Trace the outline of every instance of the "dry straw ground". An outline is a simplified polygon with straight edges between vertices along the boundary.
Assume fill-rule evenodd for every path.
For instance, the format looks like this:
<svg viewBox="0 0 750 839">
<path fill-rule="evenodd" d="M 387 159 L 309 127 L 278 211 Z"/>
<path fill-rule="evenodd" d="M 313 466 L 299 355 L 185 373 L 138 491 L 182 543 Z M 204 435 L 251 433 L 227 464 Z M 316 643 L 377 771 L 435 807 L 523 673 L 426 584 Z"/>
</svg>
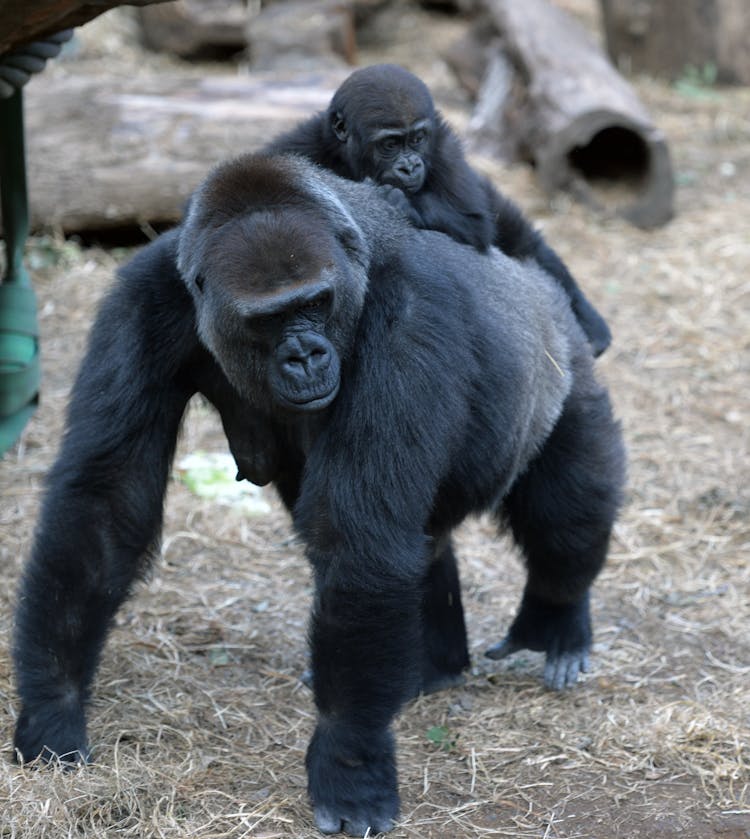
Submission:
<svg viewBox="0 0 750 839">
<path fill-rule="evenodd" d="M 464 526 L 459 539 L 474 664 L 465 686 L 417 700 L 403 711 L 397 726 L 404 817 L 394 837 L 507 837 L 745 839 L 750 836 L 750 449 L 750 90 L 678 90 L 640 78 L 637 88 L 670 140 L 679 186 L 675 221 L 654 233 L 639 232 L 620 220 L 597 217 L 564 197 L 547 202 L 528 171 L 490 166 L 493 177 L 538 222 L 612 324 L 615 343 L 598 365 L 623 421 L 630 457 L 629 495 L 593 599 L 596 637 L 592 672 L 573 690 L 556 696 L 540 687 L 540 659 L 524 654 L 502 667 L 481 657 L 482 650 L 501 636 L 517 602 L 523 578 L 518 559 L 484 519 Z M 303 753 L 314 722 L 311 695 L 297 678 L 305 666 L 305 625 L 311 587 L 303 556 L 280 509 L 256 520 L 200 500 L 174 480 L 169 491 L 163 551 L 152 578 L 120 612 L 96 683 L 90 727 L 96 765 L 73 773 L 22 770 L 0 760 L 0 837 L 36 837 L 314 837 L 305 791 Z M 37 237 L 29 252 L 41 304 L 45 378 L 43 403 L 20 445 L 0 463 L 0 553 L 5 583 L 0 594 L 0 751 L 9 758 L 16 708 L 8 648 L 16 581 L 30 540 L 44 474 L 55 452 L 71 380 L 96 301 L 109 282 L 119 254 Z M 466 117 L 444 71 L 414 39 L 414 16 L 404 16 L 393 54 L 430 79 L 451 118 Z M 223 449 L 218 423 L 205 406 L 192 406 L 180 451 Z M 590 2 L 567 3 L 590 20 Z M 447 33 L 438 21 L 430 32 Z"/>
</svg>

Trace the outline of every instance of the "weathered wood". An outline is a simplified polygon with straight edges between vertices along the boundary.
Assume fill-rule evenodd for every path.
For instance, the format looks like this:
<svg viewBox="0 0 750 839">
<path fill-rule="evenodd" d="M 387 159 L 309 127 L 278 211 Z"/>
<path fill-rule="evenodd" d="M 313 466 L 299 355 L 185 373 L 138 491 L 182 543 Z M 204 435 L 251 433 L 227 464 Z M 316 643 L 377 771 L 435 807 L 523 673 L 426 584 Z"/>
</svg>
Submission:
<svg viewBox="0 0 750 839">
<path fill-rule="evenodd" d="M 287 0 L 264 6 L 257 14 L 249 16 L 246 34 L 250 64 L 254 70 L 303 69 L 312 65 L 334 67 L 354 64 L 356 55 L 354 3 L 341 0 Z"/>
<path fill-rule="evenodd" d="M 170 52 L 182 57 L 192 57 L 218 50 L 243 49 L 245 45 L 245 33 L 247 10 L 244 0 L 178 0 L 170 3 L 141 8 L 138 12 L 138 19 L 143 41 L 151 49 Z"/>
<path fill-rule="evenodd" d="M 493 43 L 498 38 L 492 23 L 484 14 L 473 19 L 463 34 L 441 51 L 441 55 L 453 72 L 464 89 L 474 98 L 478 97 L 489 60 L 494 52 Z"/>
<path fill-rule="evenodd" d="M 105 0 L 39 0 L 0 0 L 0 55 L 16 47 L 29 42 L 84 23 L 113 7 L 121 5 L 131 5 L 142 6 L 154 3 L 166 2 L 163 0 Z"/>
<path fill-rule="evenodd" d="M 638 0 L 600 0 L 609 55 L 623 71 L 644 72 L 672 79 L 680 78 L 691 68 L 699 69 L 708 66 L 715 69 L 717 80 L 723 82 L 750 84 L 750 3 L 746 0 Z"/>
<path fill-rule="evenodd" d="M 487 132 L 496 136 L 500 125 L 505 157 L 533 161 L 542 186 L 550 192 L 565 187 L 591 205 L 616 212 L 642 228 L 664 224 L 673 214 L 673 177 L 666 139 L 653 123 L 631 86 L 621 77 L 583 29 L 559 9 L 542 0 L 483 0 L 483 5 L 501 36 L 503 60 L 490 65 L 493 72 L 480 93 L 481 112 L 472 120 L 473 143 L 481 145 Z M 513 78 L 508 81 L 504 63 L 509 60 Z M 501 79 L 499 96 L 497 78 Z"/>
<path fill-rule="evenodd" d="M 67 232 L 179 220 L 187 197 L 213 164 L 221 159 L 260 147 L 271 137 L 326 106 L 333 92 L 346 75 L 346 71 L 312 75 L 286 83 L 274 77 L 208 77 L 201 80 L 162 76 L 152 80 L 97 79 L 79 75 L 60 82 L 42 75 L 28 88 L 26 98 L 27 150 L 32 227 L 55 225 Z"/>
</svg>

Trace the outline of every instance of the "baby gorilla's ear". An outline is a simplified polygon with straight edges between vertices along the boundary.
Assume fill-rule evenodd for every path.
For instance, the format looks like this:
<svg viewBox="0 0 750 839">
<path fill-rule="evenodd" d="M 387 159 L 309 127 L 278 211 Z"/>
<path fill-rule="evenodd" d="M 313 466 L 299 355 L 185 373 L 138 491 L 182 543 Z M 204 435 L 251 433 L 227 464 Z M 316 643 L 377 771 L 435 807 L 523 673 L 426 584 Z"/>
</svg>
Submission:
<svg viewBox="0 0 750 839">
<path fill-rule="evenodd" d="M 330 115 L 330 121 L 331 127 L 335 135 L 340 142 L 346 142 L 349 133 L 347 128 L 345 119 L 343 115 L 340 111 L 333 111 Z"/>
</svg>

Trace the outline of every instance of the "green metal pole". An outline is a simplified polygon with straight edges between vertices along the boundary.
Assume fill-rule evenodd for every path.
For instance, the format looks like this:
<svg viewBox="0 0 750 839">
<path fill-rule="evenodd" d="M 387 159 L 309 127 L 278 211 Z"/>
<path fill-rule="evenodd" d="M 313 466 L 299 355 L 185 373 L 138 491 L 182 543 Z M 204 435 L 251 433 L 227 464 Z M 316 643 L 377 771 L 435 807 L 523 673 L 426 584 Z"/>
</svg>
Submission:
<svg viewBox="0 0 750 839">
<path fill-rule="evenodd" d="M 24 142 L 23 107 L 22 93 L 20 89 L 11 96 L 0 100 L 0 197 L 5 245 L 6 267 L 0 290 L 0 456 L 4 453 L 16 440 L 36 407 L 40 380 L 36 302 L 30 279 L 23 262 L 24 248 L 28 235 L 29 221 Z"/>
<path fill-rule="evenodd" d="M 22 90 L 18 89 L 10 98 L 0 99 L 0 135 L 2 142 L 0 149 L 0 180 L 2 208 L 7 265 L 3 282 L 18 282 L 29 287 L 31 283 L 23 263 L 24 246 L 28 236 L 29 220 L 26 176 Z"/>
</svg>

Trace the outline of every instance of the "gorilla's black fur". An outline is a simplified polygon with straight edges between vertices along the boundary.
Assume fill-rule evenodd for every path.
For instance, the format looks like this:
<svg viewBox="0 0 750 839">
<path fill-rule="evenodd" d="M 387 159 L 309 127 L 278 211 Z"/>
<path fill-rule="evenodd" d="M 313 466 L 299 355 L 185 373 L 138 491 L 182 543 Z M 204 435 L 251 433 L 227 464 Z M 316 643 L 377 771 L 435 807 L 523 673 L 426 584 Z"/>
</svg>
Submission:
<svg viewBox="0 0 750 839">
<path fill-rule="evenodd" d="M 439 233 L 414 229 L 368 184 L 342 180 L 300 159 L 246 156 L 217 168 L 197 192 L 184 225 L 149 244 L 120 273 L 119 280 L 102 304 L 74 387 L 62 449 L 48 479 L 45 500 L 19 598 L 14 655 L 21 706 L 14 743 L 22 760 L 55 754 L 74 761 L 88 756 L 85 709 L 101 650 L 113 616 L 150 560 L 161 527 L 163 498 L 182 414 L 190 397 L 200 392 L 217 408 L 237 462 L 256 482 L 274 481 L 306 546 L 316 582 L 310 634 L 317 725 L 306 759 L 316 822 L 323 832 L 388 830 L 399 809 L 391 720 L 408 698 L 456 679 L 469 659 L 451 530 L 468 514 L 488 509 L 511 528 L 529 567 L 521 606 L 506 638 L 491 651 L 496 658 L 522 646 L 547 652 L 545 680 L 553 689 L 571 685 L 586 665 L 591 639 L 589 589 L 603 563 L 623 484 L 623 447 L 606 392 L 594 379 L 591 352 L 562 292 L 545 272 L 492 251 L 484 255 Z"/>
<path fill-rule="evenodd" d="M 458 138 L 436 110 L 429 90 L 420 79 L 397 65 L 379 64 L 357 70 L 337 89 L 327 110 L 311 118 L 266 145 L 267 153 L 297 153 L 351 180 L 374 179 L 392 203 L 402 208 L 415 226 L 444 232 L 456 240 L 484 251 L 493 244 L 515 259 L 531 258 L 554 277 L 564 289 L 597 357 L 612 342 L 609 326 L 584 295 L 562 260 L 525 218 L 517 206 L 467 164 Z"/>
</svg>

